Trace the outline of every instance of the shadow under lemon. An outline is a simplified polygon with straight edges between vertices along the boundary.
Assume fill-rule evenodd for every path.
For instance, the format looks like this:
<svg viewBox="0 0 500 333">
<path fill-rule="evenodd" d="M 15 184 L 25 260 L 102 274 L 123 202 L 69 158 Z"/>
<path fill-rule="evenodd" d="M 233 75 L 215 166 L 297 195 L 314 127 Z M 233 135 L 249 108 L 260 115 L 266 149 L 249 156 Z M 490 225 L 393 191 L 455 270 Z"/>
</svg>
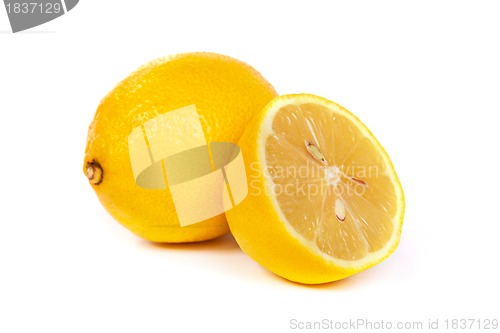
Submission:
<svg viewBox="0 0 500 333">
<path fill-rule="evenodd" d="M 231 234 L 227 234 L 217 238 L 209 240 L 199 242 L 191 243 L 156 243 L 141 239 L 138 240 L 145 246 L 153 248 L 169 250 L 190 251 L 201 251 L 205 252 L 209 251 L 218 252 L 218 251 L 225 252 L 242 252 L 235 240 Z"/>
<path fill-rule="evenodd" d="M 300 288 L 322 290 L 344 290 L 358 287 L 359 284 L 366 283 L 367 278 L 362 277 L 366 274 L 371 274 L 369 270 L 341 280 L 322 284 L 311 285 L 303 284 L 287 280 L 273 273 L 256 263 L 251 258 L 244 254 L 231 234 L 227 234 L 215 239 L 193 243 L 153 243 L 139 238 L 141 245 L 151 249 L 160 251 L 191 252 L 197 252 L 211 253 L 216 260 L 208 260 L 218 269 L 227 271 L 227 275 L 238 276 L 245 279 L 249 279 L 255 282 L 260 280 L 263 283 L 269 282 L 294 288 Z"/>
</svg>

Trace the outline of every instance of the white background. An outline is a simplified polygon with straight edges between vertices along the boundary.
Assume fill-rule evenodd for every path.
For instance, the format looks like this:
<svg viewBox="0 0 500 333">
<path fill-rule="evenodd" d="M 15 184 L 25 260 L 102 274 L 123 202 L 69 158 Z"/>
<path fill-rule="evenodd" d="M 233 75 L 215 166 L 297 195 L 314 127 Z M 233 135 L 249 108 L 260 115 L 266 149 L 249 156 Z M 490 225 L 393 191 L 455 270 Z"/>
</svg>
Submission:
<svg viewBox="0 0 500 333">
<path fill-rule="evenodd" d="M 443 329 L 445 318 L 500 318 L 498 260 L 500 241 L 498 150 L 500 99 L 500 9 L 497 1 L 247 1 L 82 1 L 65 16 L 23 33 L 12 34 L 4 8 L 0 8 L 0 332 L 193 332 L 197 331 L 246 332 L 291 332 L 290 319 L 302 321 L 365 319 L 376 321 L 424 321 L 439 318 Z M 406 194 L 407 208 L 401 245 L 389 259 L 374 268 L 340 282 L 313 287 L 293 284 L 269 273 L 241 252 L 231 236 L 195 245 L 153 245 L 138 238 L 115 222 L 102 208 L 81 170 L 87 129 L 100 99 L 118 82 L 138 66 L 156 57 L 187 51 L 213 51 L 233 56 L 251 64 L 273 83 L 279 93 L 311 92 L 339 102 L 361 118 L 387 148 L 400 177 Z"/>
</svg>

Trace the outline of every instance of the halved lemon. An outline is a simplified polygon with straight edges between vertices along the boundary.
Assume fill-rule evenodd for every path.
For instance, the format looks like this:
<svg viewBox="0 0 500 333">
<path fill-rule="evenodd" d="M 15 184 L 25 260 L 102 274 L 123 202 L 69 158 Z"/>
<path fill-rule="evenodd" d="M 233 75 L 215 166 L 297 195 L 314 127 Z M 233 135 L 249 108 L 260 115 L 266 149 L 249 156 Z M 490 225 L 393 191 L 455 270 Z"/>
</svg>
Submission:
<svg viewBox="0 0 500 333">
<path fill-rule="evenodd" d="M 267 269 L 287 279 L 300 283 L 315 284 L 339 280 L 373 266 L 388 257 L 399 244 L 405 205 L 403 190 L 388 154 L 374 136 L 360 120 L 340 105 L 320 97 L 307 94 L 281 96 L 271 101 L 249 125 L 239 142 L 245 162 L 248 184 L 248 195 L 242 203 L 226 213 L 231 231 L 243 251 Z"/>
</svg>

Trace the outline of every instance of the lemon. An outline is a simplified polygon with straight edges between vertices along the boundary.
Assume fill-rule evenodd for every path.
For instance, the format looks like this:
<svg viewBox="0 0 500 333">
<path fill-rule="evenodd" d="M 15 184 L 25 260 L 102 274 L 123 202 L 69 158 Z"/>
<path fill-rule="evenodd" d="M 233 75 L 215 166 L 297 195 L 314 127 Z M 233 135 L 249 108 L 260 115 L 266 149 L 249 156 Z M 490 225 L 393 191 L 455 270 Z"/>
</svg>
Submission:
<svg viewBox="0 0 500 333">
<path fill-rule="evenodd" d="M 392 164 L 385 150 L 363 123 L 351 113 L 337 104 L 317 96 L 306 94 L 281 96 L 270 102 L 259 115 L 254 118 L 238 143 L 244 157 L 249 187 L 248 196 L 241 204 L 226 212 L 231 232 L 243 251 L 263 266 L 276 274 L 292 281 L 308 284 L 318 284 L 342 279 L 373 266 L 388 257 L 397 246 L 400 238 L 405 205 L 402 187 Z"/>
<path fill-rule="evenodd" d="M 212 239 L 228 232 L 228 226 L 223 214 L 192 225 L 181 227 L 169 190 L 147 189 L 137 186 L 132 171 L 127 139 L 132 130 L 149 120 L 173 110 L 194 104 L 199 114 L 206 141 L 237 142 L 250 118 L 276 96 L 274 88 L 254 69 L 241 61 L 222 55 L 210 53 L 186 53 L 156 60 L 144 65 L 121 82 L 101 101 L 89 128 L 83 166 L 83 170 L 101 203 L 112 216 L 135 234 L 145 239 L 156 242 L 190 242 Z"/>
</svg>

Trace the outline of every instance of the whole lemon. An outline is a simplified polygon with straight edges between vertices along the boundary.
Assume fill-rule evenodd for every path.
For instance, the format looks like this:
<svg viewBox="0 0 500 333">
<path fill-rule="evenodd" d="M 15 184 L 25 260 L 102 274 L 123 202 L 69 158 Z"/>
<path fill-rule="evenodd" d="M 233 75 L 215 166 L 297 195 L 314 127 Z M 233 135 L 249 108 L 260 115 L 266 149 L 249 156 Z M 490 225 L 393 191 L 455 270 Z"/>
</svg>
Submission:
<svg viewBox="0 0 500 333">
<path fill-rule="evenodd" d="M 101 203 L 114 218 L 135 234 L 147 240 L 157 242 L 190 242 L 208 240 L 227 233 L 229 229 L 224 214 L 184 227 L 180 225 L 169 189 L 147 189 L 138 186 L 135 181 L 129 154 L 128 137 L 133 129 L 158 116 L 189 105 L 195 104 L 207 142 L 213 141 L 237 143 L 246 125 L 252 117 L 277 95 L 274 89 L 255 69 L 240 61 L 227 56 L 211 53 L 185 53 L 155 60 L 139 68 L 116 86 L 100 103 L 88 131 L 83 170 Z"/>
</svg>

